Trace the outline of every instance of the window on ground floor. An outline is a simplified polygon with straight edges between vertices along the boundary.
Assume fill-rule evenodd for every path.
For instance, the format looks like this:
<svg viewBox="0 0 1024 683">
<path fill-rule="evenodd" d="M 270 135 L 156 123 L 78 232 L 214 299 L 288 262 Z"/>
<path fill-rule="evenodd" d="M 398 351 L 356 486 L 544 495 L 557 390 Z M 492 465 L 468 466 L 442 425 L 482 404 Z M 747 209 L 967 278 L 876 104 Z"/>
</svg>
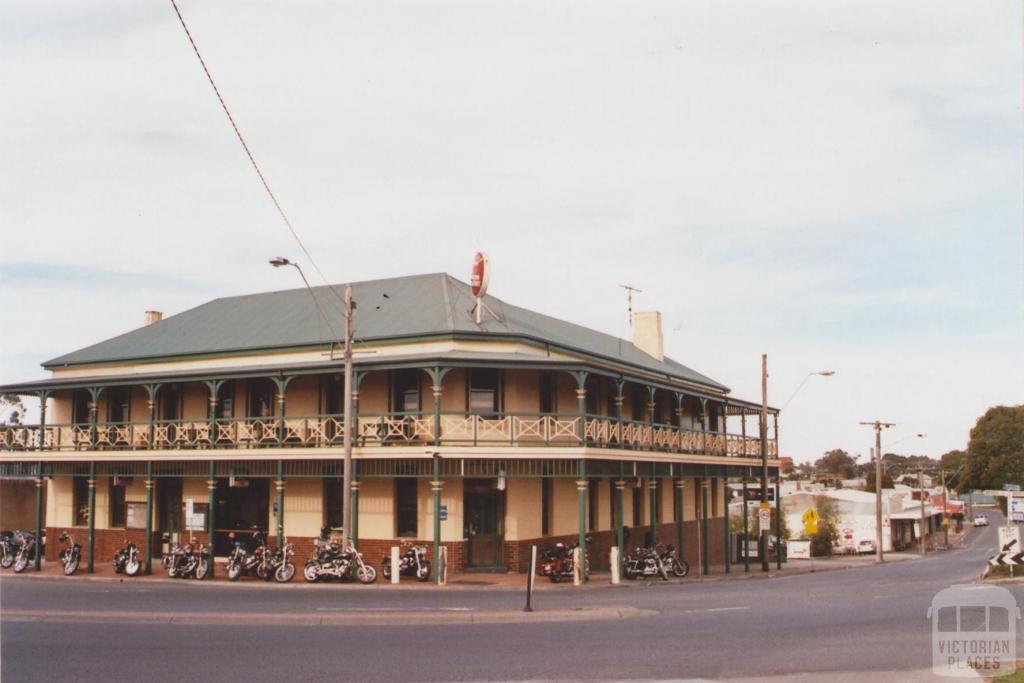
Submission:
<svg viewBox="0 0 1024 683">
<path fill-rule="evenodd" d="M 341 527 L 343 522 L 343 496 L 342 494 L 343 482 L 342 478 L 325 478 L 323 483 L 324 489 L 324 522 L 325 526 L 334 527 Z"/>
<path fill-rule="evenodd" d="M 88 480 L 84 477 L 75 477 L 73 480 L 73 490 L 74 526 L 86 526 L 88 523 L 89 510 L 88 501 Z"/>
<path fill-rule="evenodd" d="M 418 510 L 417 479 L 411 478 L 397 478 L 395 482 L 396 533 L 396 537 L 417 537 Z"/>
<path fill-rule="evenodd" d="M 550 526 L 552 490 L 552 480 L 549 478 L 544 478 L 541 480 L 542 486 L 542 507 L 541 514 L 542 536 L 549 536 L 551 531 Z"/>
<path fill-rule="evenodd" d="M 593 531 L 598 530 L 598 502 L 600 483 L 600 479 L 592 478 L 588 482 L 588 530 Z"/>
<path fill-rule="evenodd" d="M 110 511 L 110 526 L 113 528 L 121 528 L 125 527 L 126 512 L 126 487 L 115 480 L 111 478 L 109 491 Z"/>
<path fill-rule="evenodd" d="M 643 522 L 643 507 L 642 503 L 643 493 L 643 480 L 637 479 L 635 485 L 632 489 L 632 521 L 634 526 L 640 526 Z"/>
</svg>

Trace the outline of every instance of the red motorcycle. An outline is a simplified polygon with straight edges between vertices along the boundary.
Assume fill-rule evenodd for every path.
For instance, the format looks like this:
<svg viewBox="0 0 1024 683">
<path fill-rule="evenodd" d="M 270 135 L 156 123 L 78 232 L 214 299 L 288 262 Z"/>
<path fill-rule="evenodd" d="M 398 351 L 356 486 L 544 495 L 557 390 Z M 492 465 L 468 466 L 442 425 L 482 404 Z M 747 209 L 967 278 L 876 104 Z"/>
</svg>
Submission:
<svg viewBox="0 0 1024 683">
<path fill-rule="evenodd" d="M 556 543 L 555 545 L 542 551 L 538 569 L 539 574 L 548 577 L 551 582 L 556 583 L 564 579 L 572 579 L 575 571 L 574 562 L 574 552 L 578 545 L 567 546 L 563 543 Z M 584 549 L 584 576 L 589 575 L 590 567 L 588 553 Z M 588 543 L 592 540 L 589 536 L 584 540 Z"/>
</svg>

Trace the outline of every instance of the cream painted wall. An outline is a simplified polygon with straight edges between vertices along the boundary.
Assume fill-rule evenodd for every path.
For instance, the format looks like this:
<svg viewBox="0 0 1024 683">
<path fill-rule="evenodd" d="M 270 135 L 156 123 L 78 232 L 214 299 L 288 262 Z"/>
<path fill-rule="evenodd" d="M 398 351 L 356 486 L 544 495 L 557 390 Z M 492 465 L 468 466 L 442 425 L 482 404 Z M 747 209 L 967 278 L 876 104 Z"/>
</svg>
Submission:
<svg viewBox="0 0 1024 683">
<path fill-rule="evenodd" d="M 578 533 L 579 529 L 578 504 L 578 498 L 575 480 L 557 478 L 552 480 L 552 506 L 551 535 L 564 535 Z"/>
<path fill-rule="evenodd" d="M 540 502 L 542 488 L 540 479 L 527 479 L 511 478 L 507 480 L 506 491 L 505 536 L 506 540 L 523 540 L 541 537 L 542 525 L 541 515 L 542 507 Z"/>
<path fill-rule="evenodd" d="M 74 521 L 73 506 L 73 481 L 71 477 L 55 477 L 48 480 L 47 485 L 46 508 L 46 525 L 53 527 L 71 527 Z"/>
<path fill-rule="evenodd" d="M 465 370 L 459 369 L 454 369 L 445 376 L 443 381 L 442 412 L 463 412 L 466 408 L 466 374 Z"/>
<path fill-rule="evenodd" d="M 447 519 L 441 521 L 441 541 L 459 541 L 464 539 L 463 526 L 464 505 L 463 496 L 463 483 L 461 479 L 445 479 L 443 483 L 441 499 L 442 505 L 447 505 Z M 418 537 L 422 540 L 433 540 L 433 495 L 428 479 L 420 479 L 418 489 Z"/>
<path fill-rule="evenodd" d="M 319 414 L 319 378 L 315 376 L 298 376 L 290 382 L 285 393 L 286 399 L 285 412 L 286 416 L 313 416 Z"/>
<path fill-rule="evenodd" d="M 286 536 L 309 537 L 317 537 L 323 524 L 323 483 L 321 479 L 307 478 L 295 478 L 286 481 L 286 486 L 284 494 L 284 531 Z M 276 489 L 271 492 L 276 496 Z"/>
<path fill-rule="evenodd" d="M 663 523 L 668 523 L 675 522 L 674 515 L 674 500 L 675 492 L 674 483 L 671 478 L 662 478 L 659 490 L 659 521 Z"/>
<path fill-rule="evenodd" d="M 204 384 L 193 382 L 182 384 L 183 392 L 183 406 L 182 419 L 199 420 L 208 418 L 209 392 L 208 388 Z"/>
<path fill-rule="evenodd" d="M 534 413 L 539 410 L 539 371 L 533 370 L 505 370 L 505 407 L 507 411 L 512 412 Z"/>
<path fill-rule="evenodd" d="M 360 383 L 359 396 L 359 413 L 375 413 L 388 412 L 388 391 L 387 372 L 372 372 Z"/>
<path fill-rule="evenodd" d="M 606 530 L 612 528 L 611 524 L 612 514 L 612 494 L 608 491 L 615 489 L 609 482 L 615 479 L 601 478 L 602 479 L 592 480 L 591 485 L 596 485 L 598 490 L 597 495 L 597 530 Z"/>
<path fill-rule="evenodd" d="M 395 511 L 394 488 L 393 479 L 365 479 L 360 481 L 359 496 L 359 508 L 358 533 L 361 538 L 378 539 L 389 539 L 394 537 L 394 517 Z"/>
<path fill-rule="evenodd" d="M 94 528 L 99 529 L 106 529 L 110 528 L 110 493 L 111 479 L 108 477 L 96 477 L 95 510 L 96 517 Z"/>
<path fill-rule="evenodd" d="M 47 422 L 51 424 L 69 424 L 72 420 L 72 391 L 57 391 L 54 395 L 48 402 L 47 407 Z"/>
</svg>

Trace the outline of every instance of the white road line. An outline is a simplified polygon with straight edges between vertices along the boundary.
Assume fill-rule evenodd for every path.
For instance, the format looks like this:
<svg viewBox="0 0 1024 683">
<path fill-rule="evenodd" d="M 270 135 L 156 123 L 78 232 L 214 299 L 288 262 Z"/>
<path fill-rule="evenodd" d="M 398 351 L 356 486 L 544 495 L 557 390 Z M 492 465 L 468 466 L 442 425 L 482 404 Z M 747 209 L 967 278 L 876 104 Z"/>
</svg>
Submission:
<svg viewBox="0 0 1024 683">
<path fill-rule="evenodd" d="M 703 613 L 714 612 L 735 611 L 750 610 L 751 606 L 733 606 L 731 607 L 723 607 L 711 608 L 697 609 L 683 610 L 683 613 Z"/>
</svg>

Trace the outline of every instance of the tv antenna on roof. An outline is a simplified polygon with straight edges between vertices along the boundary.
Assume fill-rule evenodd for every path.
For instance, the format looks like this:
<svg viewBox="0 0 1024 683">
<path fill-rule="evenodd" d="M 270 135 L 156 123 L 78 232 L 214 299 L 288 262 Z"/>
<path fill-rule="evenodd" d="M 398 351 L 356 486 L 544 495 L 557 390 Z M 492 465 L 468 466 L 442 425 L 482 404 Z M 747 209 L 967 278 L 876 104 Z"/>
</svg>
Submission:
<svg viewBox="0 0 1024 683">
<path fill-rule="evenodd" d="M 627 290 L 628 302 L 628 316 L 629 326 L 632 327 L 633 319 L 632 296 L 633 292 L 642 293 L 644 291 L 627 284 L 620 284 L 619 286 Z"/>
</svg>

